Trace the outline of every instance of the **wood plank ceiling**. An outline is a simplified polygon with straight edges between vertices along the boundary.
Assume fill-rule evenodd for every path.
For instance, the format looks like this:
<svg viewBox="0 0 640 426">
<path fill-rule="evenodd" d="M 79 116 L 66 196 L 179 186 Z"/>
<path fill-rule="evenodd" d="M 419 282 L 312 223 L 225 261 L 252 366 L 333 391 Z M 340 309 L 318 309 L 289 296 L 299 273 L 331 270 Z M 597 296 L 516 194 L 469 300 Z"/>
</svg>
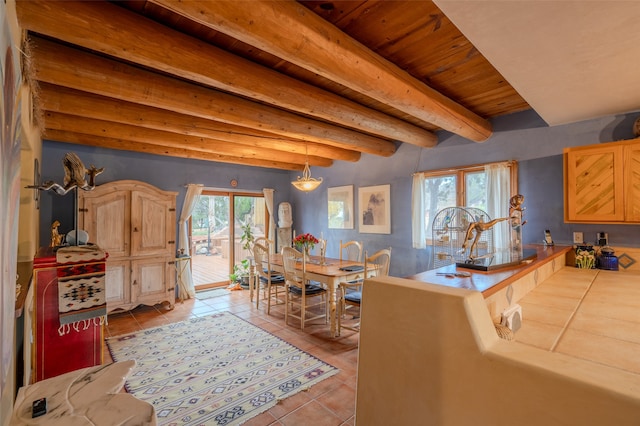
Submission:
<svg viewBox="0 0 640 426">
<path fill-rule="evenodd" d="M 19 0 L 16 5 L 19 23 L 27 32 L 25 76 L 39 87 L 35 104 L 40 113 L 44 139 L 115 149 L 289 170 L 302 170 L 307 157 L 310 165 L 328 167 L 336 160 L 356 162 L 362 153 L 391 157 L 401 142 L 429 148 L 437 145 L 437 131 L 444 129 L 480 143 L 491 135 L 490 118 L 531 108 L 431 1 L 387 1 L 383 0 L 309 1 L 280 0 L 177 2 L 172 0 L 71 2 L 65 1 Z"/>
</svg>

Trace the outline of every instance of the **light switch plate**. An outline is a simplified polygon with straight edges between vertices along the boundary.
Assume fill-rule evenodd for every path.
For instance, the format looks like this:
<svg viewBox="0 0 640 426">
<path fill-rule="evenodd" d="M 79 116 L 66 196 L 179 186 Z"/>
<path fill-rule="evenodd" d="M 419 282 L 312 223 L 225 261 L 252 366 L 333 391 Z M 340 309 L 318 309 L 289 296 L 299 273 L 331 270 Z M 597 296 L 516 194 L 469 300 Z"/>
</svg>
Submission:
<svg viewBox="0 0 640 426">
<path fill-rule="evenodd" d="M 583 232 L 573 232 L 573 243 L 576 244 L 580 244 L 584 243 L 583 236 Z"/>
</svg>

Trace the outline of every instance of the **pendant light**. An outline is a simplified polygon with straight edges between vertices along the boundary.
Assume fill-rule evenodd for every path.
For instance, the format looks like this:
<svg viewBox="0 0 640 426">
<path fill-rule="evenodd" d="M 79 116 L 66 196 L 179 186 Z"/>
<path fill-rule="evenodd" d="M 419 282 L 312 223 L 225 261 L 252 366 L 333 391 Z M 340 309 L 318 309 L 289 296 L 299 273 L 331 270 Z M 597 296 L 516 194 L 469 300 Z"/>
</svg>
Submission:
<svg viewBox="0 0 640 426">
<path fill-rule="evenodd" d="M 298 176 L 296 181 L 291 182 L 294 187 L 299 190 L 305 192 L 310 192 L 318 188 L 321 183 L 323 179 L 321 178 L 316 179 L 311 177 L 310 169 L 309 167 L 307 147 L 305 147 L 306 159 L 302 177 Z"/>
</svg>

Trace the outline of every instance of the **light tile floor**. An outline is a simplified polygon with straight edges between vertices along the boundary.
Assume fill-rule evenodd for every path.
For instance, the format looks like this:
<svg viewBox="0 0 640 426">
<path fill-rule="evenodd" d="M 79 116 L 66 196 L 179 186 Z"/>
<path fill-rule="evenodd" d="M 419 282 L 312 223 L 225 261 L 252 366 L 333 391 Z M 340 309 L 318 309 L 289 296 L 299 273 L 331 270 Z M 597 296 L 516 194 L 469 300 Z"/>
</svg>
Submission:
<svg viewBox="0 0 640 426">
<path fill-rule="evenodd" d="M 285 399 L 268 411 L 248 421 L 245 425 L 251 426 L 264 425 L 306 425 L 310 426 L 339 425 L 354 425 L 358 337 L 358 333 L 346 330 L 337 338 L 329 338 L 329 326 L 322 320 L 306 325 L 304 331 L 290 318 L 290 325 L 285 325 L 283 306 L 272 307 L 270 316 L 266 314 L 266 303 L 260 303 L 259 308 L 249 301 L 249 291 L 231 291 L 226 295 L 204 300 L 190 299 L 183 302 L 176 302 L 174 310 L 168 310 L 160 305 L 154 307 L 142 306 L 128 312 L 110 314 L 105 332 L 105 337 L 115 336 L 156 326 L 181 321 L 192 317 L 209 315 L 221 311 L 228 311 L 256 325 L 326 362 L 340 369 L 338 374 L 319 383 L 308 390 Z M 105 344 L 104 363 L 113 362 Z"/>
</svg>

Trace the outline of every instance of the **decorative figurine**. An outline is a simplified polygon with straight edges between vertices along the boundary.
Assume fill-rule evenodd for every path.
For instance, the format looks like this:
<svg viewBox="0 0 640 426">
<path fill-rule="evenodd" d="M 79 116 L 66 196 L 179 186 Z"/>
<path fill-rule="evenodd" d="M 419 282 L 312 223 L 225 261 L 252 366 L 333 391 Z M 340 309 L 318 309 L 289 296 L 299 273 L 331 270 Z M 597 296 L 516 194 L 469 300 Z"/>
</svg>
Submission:
<svg viewBox="0 0 640 426">
<path fill-rule="evenodd" d="M 517 218 L 519 222 L 516 224 L 522 225 L 526 224 L 526 220 L 522 221 L 524 214 L 525 207 L 521 206 L 524 202 L 524 195 L 518 194 L 511 197 L 510 201 L 510 205 L 509 214 L 512 219 Z"/>
<path fill-rule="evenodd" d="M 63 235 L 59 234 L 58 229 L 59 225 L 60 227 L 60 221 L 56 220 L 52 223 L 51 228 L 51 236 L 50 247 L 57 247 L 61 245 L 62 245 Z"/>
<path fill-rule="evenodd" d="M 291 207 L 290 203 L 286 202 L 280 202 L 278 210 L 278 226 L 281 228 L 290 228 L 292 225 L 292 218 Z"/>
<path fill-rule="evenodd" d="M 500 218 L 494 219 L 488 222 L 484 222 L 481 218 L 478 221 L 469 223 L 466 233 L 464 241 L 462 245 L 462 251 L 463 253 L 466 249 L 469 241 L 473 238 L 473 242 L 469 249 L 469 253 L 468 260 L 473 262 L 474 258 L 473 252 L 474 253 L 476 246 L 483 232 L 489 229 L 499 222 L 508 220 L 511 218 L 508 217 L 504 218 Z M 471 235 L 475 232 L 475 236 Z"/>
</svg>

